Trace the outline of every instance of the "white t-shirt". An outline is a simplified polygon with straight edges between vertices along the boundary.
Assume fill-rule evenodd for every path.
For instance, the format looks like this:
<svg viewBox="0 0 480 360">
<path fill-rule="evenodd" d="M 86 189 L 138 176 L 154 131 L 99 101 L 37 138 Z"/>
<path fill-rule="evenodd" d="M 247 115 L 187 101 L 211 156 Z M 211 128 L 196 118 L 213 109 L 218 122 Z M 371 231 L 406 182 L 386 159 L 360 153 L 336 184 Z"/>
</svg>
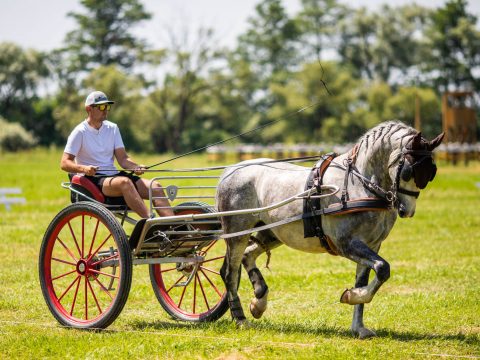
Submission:
<svg viewBox="0 0 480 360">
<path fill-rule="evenodd" d="M 107 120 L 103 121 L 102 126 L 98 130 L 90 126 L 86 119 L 83 122 L 76 126 L 68 138 L 64 152 L 75 156 L 75 161 L 77 164 L 97 166 L 101 169 L 97 172 L 101 174 L 103 169 L 115 170 L 117 171 L 107 171 L 103 173 L 109 175 L 114 175 L 119 172 L 114 165 L 114 150 L 118 148 L 124 148 L 124 146 L 118 126 L 114 123 Z"/>
</svg>

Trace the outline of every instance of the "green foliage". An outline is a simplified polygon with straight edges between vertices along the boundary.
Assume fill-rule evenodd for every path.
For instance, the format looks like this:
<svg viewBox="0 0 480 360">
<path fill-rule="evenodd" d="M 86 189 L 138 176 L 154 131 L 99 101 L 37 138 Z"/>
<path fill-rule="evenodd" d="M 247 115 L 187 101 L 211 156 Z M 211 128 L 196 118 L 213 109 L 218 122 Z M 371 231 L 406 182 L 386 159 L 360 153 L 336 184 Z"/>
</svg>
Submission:
<svg viewBox="0 0 480 360">
<path fill-rule="evenodd" d="M 260 79 L 267 80 L 273 75 L 281 71 L 285 71 L 297 63 L 296 51 L 294 45 L 300 34 L 299 30 L 294 20 L 289 18 L 280 0 L 262 0 L 256 7 L 256 14 L 249 19 L 249 27 L 245 33 L 239 37 L 238 51 L 246 61 L 250 62 L 255 68 L 255 72 Z"/>
<path fill-rule="evenodd" d="M 66 50 L 69 56 L 70 66 L 70 71 L 89 71 L 100 65 L 115 65 L 127 70 L 131 69 L 137 60 L 146 50 L 145 42 L 136 38 L 131 32 L 132 28 L 143 21 L 151 18 L 151 14 L 145 11 L 143 5 L 137 0 L 82 0 L 81 3 L 84 7 L 85 13 L 72 12 L 68 15 L 76 21 L 78 28 L 70 32 L 66 38 Z"/>
<path fill-rule="evenodd" d="M 389 119 L 396 119 L 412 126 L 414 125 L 416 96 L 420 104 L 420 115 L 422 126 L 422 130 L 427 137 L 432 138 L 441 132 L 441 121 L 440 102 L 433 90 L 420 88 L 400 88 L 397 93 L 390 97 L 385 103 L 384 118 Z"/>
<path fill-rule="evenodd" d="M 0 115 L 12 121 L 18 122 L 25 127 L 30 128 L 29 119 L 33 116 L 34 112 L 31 102 L 35 100 L 37 95 L 37 89 L 40 83 L 49 73 L 46 66 L 44 54 L 31 49 L 25 50 L 13 43 L 4 42 L 0 44 Z"/>
<path fill-rule="evenodd" d="M 337 37 L 337 25 L 348 13 L 347 7 L 341 4 L 336 0 L 301 0 L 302 8 L 296 18 L 297 25 L 301 34 L 301 40 L 297 50 L 304 54 L 305 58 L 311 60 L 321 59 L 322 50 L 332 50 Z"/>
<path fill-rule="evenodd" d="M 35 146 L 37 142 L 33 135 L 25 130 L 19 123 L 11 123 L 7 122 L 4 118 L 0 117 L 0 149 L 4 151 L 9 151 L 14 152 L 31 148 Z"/>
<path fill-rule="evenodd" d="M 480 32 L 476 26 L 477 18 L 467 12 L 467 0 L 449 0 L 444 7 L 436 10 L 430 18 L 430 25 L 426 31 L 425 43 L 427 51 L 425 51 L 425 72 L 430 74 L 433 85 L 444 91 L 448 90 L 451 85 L 457 88 L 478 90 L 480 82 L 474 71 L 480 67 Z"/>
</svg>

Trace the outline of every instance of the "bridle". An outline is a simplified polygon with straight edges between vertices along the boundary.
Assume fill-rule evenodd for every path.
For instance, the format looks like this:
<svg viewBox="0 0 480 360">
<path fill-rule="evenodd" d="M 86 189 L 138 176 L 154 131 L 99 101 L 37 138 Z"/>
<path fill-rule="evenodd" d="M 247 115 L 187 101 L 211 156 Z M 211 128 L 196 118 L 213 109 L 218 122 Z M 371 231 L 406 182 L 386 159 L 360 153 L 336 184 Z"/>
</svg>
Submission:
<svg viewBox="0 0 480 360">
<path fill-rule="evenodd" d="M 404 147 L 401 152 L 400 158 L 397 166 L 395 179 L 388 191 L 361 174 L 355 166 L 356 157 L 360 146 L 357 144 L 344 162 L 345 178 L 341 201 L 344 203 L 348 200 L 348 193 L 347 189 L 349 173 L 355 175 L 368 190 L 389 203 L 390 207 L 398 209 L 400 205 L 397 194 L 398 193 L 416 198 L 419 197 L 420 191 L 413 191 L 405 189 L 400 186 L 400 180 L 407 182 L 414 179 L 419 188 L 423 188 L 427 185 L 419 184 L 419 170 L 425 159 L 432 159 L 433 169 L 429 175 L 428 181 L 432 181 L 436 173 L 436 167 L 434 164 L 432 151 L 421 149 L 415 150 Z M 408 160 L 407 156 L 415 160 L 412 165 Z"/>
</svg>

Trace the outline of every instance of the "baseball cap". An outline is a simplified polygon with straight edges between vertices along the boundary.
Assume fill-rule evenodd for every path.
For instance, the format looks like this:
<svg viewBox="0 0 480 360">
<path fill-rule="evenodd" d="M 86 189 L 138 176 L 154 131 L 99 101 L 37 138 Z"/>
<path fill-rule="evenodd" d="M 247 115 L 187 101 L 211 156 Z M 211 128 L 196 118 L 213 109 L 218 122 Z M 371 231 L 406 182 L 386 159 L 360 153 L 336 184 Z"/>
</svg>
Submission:
<svg viewBox="0 0 480 360">
<path fill-rule="evenodd" d="M 102 104 L 114 104 L 114 101 L 109 100 L 105 94 L 106 93 L 104 93 L 100 91 L 92 91 L 87 97 L 85 102 L 85 106 L 95 105 Z"/>
</svg>

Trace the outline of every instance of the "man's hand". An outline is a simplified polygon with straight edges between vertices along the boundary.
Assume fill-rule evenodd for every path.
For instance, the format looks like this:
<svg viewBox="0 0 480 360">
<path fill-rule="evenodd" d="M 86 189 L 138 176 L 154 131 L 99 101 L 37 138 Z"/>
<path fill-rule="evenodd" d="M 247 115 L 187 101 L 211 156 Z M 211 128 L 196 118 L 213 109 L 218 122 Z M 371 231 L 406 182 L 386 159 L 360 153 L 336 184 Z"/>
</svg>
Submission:
<svg viewBox="0 0 480 360">
<path fill-rule="evenodd" d="M 98 170 L 98 166 L 84 166 L 84 171 L 85 175 L 91 176 L 95 175 L 97 170 Z"/>
<path fill-rule="evenodd" d="M 142 164 L 143 165 L 138 165 L 138 166 L 134 168 L 134 172 L 136 175 L 140 175 L 144 174 L 144 170 L 146 169 L 146 166 Z"/>
</svg>

